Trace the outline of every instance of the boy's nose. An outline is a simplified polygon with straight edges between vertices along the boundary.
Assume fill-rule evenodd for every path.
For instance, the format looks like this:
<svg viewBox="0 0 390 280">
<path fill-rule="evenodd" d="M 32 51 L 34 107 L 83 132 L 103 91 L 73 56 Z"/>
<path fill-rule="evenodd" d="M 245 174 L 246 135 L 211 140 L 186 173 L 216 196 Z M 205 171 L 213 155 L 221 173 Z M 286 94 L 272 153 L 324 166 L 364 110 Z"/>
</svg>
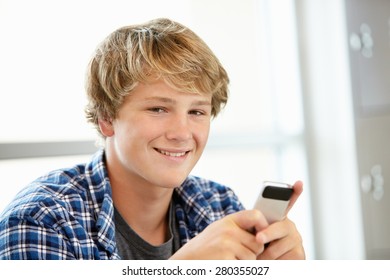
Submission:
<svg viewBox="0 0 390 280">
<path fill-rule="evenodd" d="M 184 141 L 185 141 L 192 138 L 192 135 L 190 127 L 187 116 L 177 116 L 173 118 L 172 119 L 172 120 L 168 125 L 166 136 L 169 140 Z"/>
</svg>

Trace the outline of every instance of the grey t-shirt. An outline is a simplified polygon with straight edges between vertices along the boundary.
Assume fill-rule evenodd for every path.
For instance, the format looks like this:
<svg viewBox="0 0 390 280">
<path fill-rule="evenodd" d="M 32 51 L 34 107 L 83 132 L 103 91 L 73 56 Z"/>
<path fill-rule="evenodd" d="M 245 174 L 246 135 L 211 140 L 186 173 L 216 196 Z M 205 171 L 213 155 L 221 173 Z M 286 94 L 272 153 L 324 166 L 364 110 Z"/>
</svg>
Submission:
<svg viewBox="0 0 390 280">
<path fill-rule="evenodd" d="M 116 207 L 114 212 L 115 218 L 115 236 L 119 255 L 122 259 L 133 260 L 162 260 L 167 259 L 173 255 L 180 247 L 179 226 L 177 222 L 173 204 L 171 203 L 168 216 L 169 218 L 169 230 L 170 237 L 165 243 L 159 246 L 155 246 L 150 244 L 141 238 L 126 222 L 117 210 Z"/>
</svg>

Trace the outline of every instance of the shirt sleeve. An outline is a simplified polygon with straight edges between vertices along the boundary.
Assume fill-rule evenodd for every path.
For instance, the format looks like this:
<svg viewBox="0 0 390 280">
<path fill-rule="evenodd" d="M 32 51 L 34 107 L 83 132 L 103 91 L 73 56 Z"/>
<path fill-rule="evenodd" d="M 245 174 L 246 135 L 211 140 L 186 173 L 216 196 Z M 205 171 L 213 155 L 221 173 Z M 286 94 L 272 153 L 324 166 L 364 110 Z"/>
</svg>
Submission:
<svg viewBox="0 0 390 280">
<path fill-rule="evenodd" d="M 17 260 L 53 260 L 76 259 L 70 241 L 57 231 L 52 228 L 49 228 L 33 219 L 29 218 L 19 219 L 21 218 L 10 217 L 10 218 L 1 222 L 0 227 L 0 259 Z"/>
</svg>

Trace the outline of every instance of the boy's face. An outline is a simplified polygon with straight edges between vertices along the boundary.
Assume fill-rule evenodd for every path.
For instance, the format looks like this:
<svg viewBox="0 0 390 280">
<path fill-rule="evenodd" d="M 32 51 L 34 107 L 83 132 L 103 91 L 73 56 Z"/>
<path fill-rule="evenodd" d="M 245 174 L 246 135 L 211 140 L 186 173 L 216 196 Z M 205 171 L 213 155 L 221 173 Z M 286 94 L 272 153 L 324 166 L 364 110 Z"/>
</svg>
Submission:
<svg viewBox="0 0 390 280">
<path fill-rule="evenodd" d="M 157 186 L 170 188 L 179 186 L 189 174 L 200 157 L 208 139 L 211 117 L 211 95 L 204 95 L 180 92 L 170 87 L 162 80 L 151 84 L 139 84 L 125 100 L 118 113 L 117 117 L 109 126 L 100 124 L 102 131 L 106 136 L 107 146 L 109 171 L 119 174 L 125 175 L 126 179 L 135 182 L 151 184 Z"/>
</svg>

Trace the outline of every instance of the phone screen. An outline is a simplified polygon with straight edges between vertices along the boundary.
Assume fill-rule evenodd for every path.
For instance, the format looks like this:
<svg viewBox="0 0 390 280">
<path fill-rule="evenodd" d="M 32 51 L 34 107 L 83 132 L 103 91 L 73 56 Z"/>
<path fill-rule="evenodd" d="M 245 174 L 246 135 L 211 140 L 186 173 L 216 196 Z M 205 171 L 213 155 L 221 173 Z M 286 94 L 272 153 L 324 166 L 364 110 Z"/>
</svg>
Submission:
<svg viewBox="0 0 390 280">
<path fill-rule="evenodd" d="M 265 198 L 280 200 L 287 201 L 290 199 L 293 192 L 293 189 L 291 188 L 287 188 L 272 186 L 266 186 L 263 191 L 262 196 Z"/>
</svg>

